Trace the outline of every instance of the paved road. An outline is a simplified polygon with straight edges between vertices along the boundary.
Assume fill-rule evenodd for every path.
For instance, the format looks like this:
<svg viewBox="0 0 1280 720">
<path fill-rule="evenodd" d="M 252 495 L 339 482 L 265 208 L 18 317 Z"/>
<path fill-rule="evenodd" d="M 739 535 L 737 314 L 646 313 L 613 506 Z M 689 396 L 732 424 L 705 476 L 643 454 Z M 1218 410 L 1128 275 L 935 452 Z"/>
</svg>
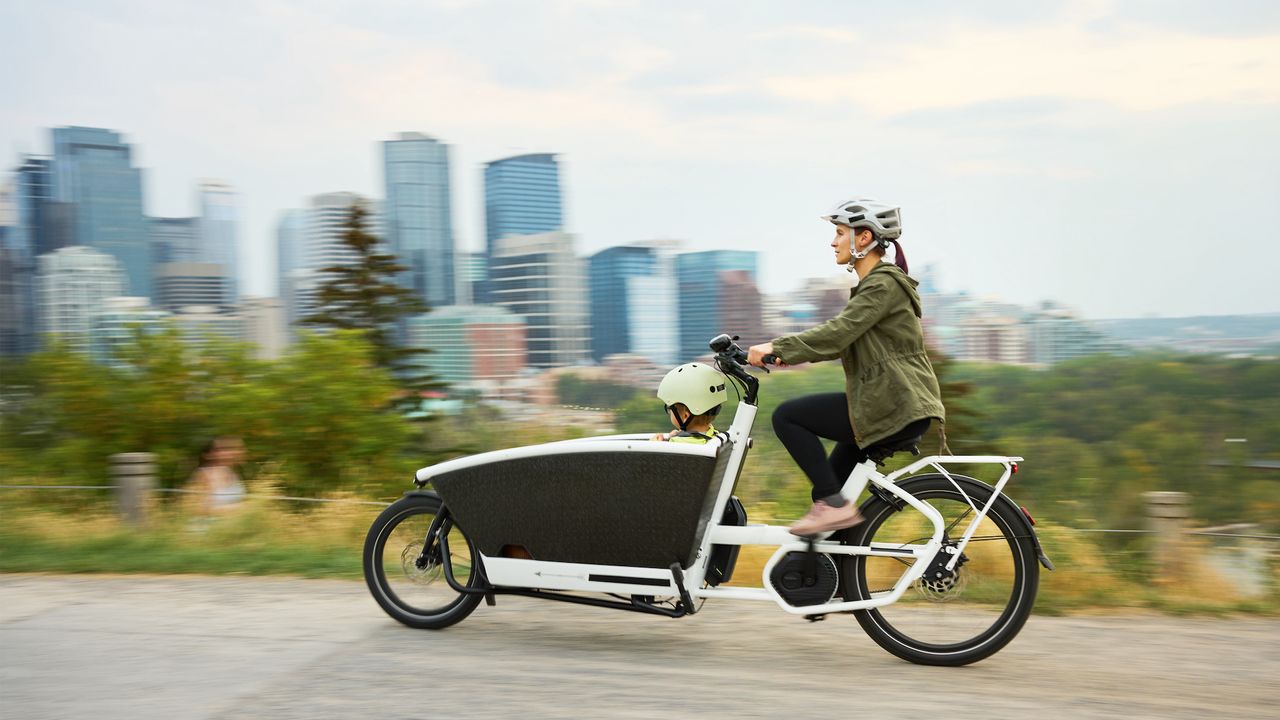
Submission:
<svg viewBox="0 0 1280 720">
<path fill-rule="evenodd" d="M 360 583 L 250 578 L 0 576 L 0 717 L 7 719 L 336 718 L 750 717 L 963 718 L 1165 718 L 1276 717 L 1280 672 L 1280 619 L 1181 619 L 1152 616 L 1033 618 L 1014 643 L 986 662 L 958 669 L 920 667 L 901 662 L 872 644 L 849 617 L 810 624 L 764 605 L 722 602 L 681 621 L 505 597 L 448 631 L 410 631 L 384 616 Z"/>
</svg>

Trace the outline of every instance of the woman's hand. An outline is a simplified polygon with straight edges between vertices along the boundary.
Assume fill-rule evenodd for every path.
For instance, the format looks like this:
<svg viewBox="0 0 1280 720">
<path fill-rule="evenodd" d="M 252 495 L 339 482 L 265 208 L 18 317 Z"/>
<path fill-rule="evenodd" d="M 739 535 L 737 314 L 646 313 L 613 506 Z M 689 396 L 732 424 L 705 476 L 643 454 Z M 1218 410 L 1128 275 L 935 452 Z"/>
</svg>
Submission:
<svg viewBox="0 0 1280 720">
<path fill-rule="evenodd" d="M 771 342 L 753 346 L 748 349 L 748 364 L 759 367 L 765 367 L 764 357 L 773 354 L 773 347 Z M 781 366 L 783 364 L 779 358 L 775 364 Z"/>
</svg>

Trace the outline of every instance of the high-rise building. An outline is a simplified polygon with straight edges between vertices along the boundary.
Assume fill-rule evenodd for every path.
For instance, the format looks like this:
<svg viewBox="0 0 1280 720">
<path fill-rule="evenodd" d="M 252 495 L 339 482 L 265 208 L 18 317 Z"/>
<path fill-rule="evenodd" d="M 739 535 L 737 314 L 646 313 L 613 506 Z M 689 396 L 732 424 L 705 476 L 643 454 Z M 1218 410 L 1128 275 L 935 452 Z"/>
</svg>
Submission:
<svg viewBox="0 0 1280 720">
<path fill-rule="evenodd" d="M 199 218 L 189 217 L 146 217 L 151 250 L 152 266 L 174 262 L 200 262 L 200 235 Z"/>
<path fill-rule="evenodd" d="M 583 262 L 574 254 L 574 236 L 561 232 L 502 237 L 496 243 L 490 266 L 493 303 L 525 319 L 528 364 L 533 367 L 552 367 L 582 364 L 587 360 L 589 343 L 588 294 L 583 286 Z"/>
<path fill-rule="evenodd" d="M 544 153 L 522 155 L 491 161 L 484 169 L 486 255 L 492 258 L 498 240 L 504 237 L 545 233 L 563 229 L 562 202 L 558 163 L 555 154 Z M 487 284 L 476 297 L 488 301 Z"/>
<path fill-rule="evenodd" d="M 61 249 L 38 257 L 37 288 L 41 332 L 66 342 L 76 349 L 88 351 L 93 315 L 104 306 L 107 299 L 124 295 L 126 279 L 120 262 L 111 255 L 85 246 L 75 246 Z"/>
<path fill-rule="evenodd" d="M 132 344 L 138 330 L 148 333 L 165 328 L 169 313 L 152 307 L 144 297 L 108 297 L 93 314 L 90 322 L 89 339 L 89 351 L 96 361 L 103 363 L 116 363 L 118 349 Z"/>
<path fill-rule="evenodd" d="M 448 145 L 420 133 L 406 132 L 383 144 L 384 165 L 386 241 L 390 249 L 409 270 L 400 275 L 399 281 L 430 307 L 450 305 L 456 303 L 455 250 L 452 223 Z"/>
<path fill-rule="evenodd" d="M 487 275 L 488 262 L 486 254 L 482 252 L 459 252 L 456 257 L 457 295 L 458 305 L 475 304 L 478 291 L 482 291 Z"/>
<path fill-rule="evenodd" d="M 53 129 L 54 160 L 53 165 L 53 199 L 70 210 L 74 239 L 70 244 L 87 246 L 113 256 L 120 264 L 125 274 L 130 295 L 151 297 L 151 273 L 149 240 L 143 214 L 141 171 L 132 165 L 131 147 L 115 132 L 99 128 L 64 127 Z"/>
<path fill-rule="evenodd" d="M 525 319 L 501 307 L 457 305 L 440 308 L 410 318 L 407 323 L 409 347 L 429 349 L 430 353 L 421 360 L 432 375 L 451 386 L 454 391 L 475 391 L 488 396 L 500 395 L 501 386 L 517 378 L 526 364 Z"/>
<path fill-rule="evenodd" d="M 241 302 L 238 312 L 241 318 L 242 339 L 254 345 L 257 359 L 270 360 L 279 358 L 288 344 L 288 336 L 283 303 L 278 298 L 246 298 Z"/>
<path fill-rule="evenodd" d="M 225 303 L 229 293 L 226 287 L 228 280 L 224 267 L 215 263 L 175 262 L 158 265 L 155 274 L 155 303 L 159 308 L 171 312 L 178 312 L 188 306 L 210 306 L 229 312 L 232 308 Z"/>
<path fill-rule="evenodd" d="M 13 175 L 13 181 L 2 189 L 0 200 L 0 356 L 24 355 L 38 348 L 37 301 L 35 286 L 36 258 L 45 247 L 52 251 L 61 235 L 57 232 L 51 217 L 52 209 L 50 159 L 28 156 L 23 158 Z"/>
<path fill-rule="evenodd" d="M 372 202 L 353 192 L 336 192 L 312 196 L 302 222 L 300 253 L 296 256 L 299 265 L 289 270 L 283 279 L 287 287 L 281 288 L 281 298 L 285 305 L 288 322 L 293 325 L 314 311 L 316 289 L 326 280 L 324 268 L 353 264 L 356 260 L 356 253 L 343 240 L 354 204 L 362 204 L 368 212 L 366 216 L 366 231 L 378 238 L 383 237 L 382 208 L 380 203 Z M 278 234 L 278 241 L 284 244 L 292 243 L 294 239 L 292 225 L 277 231 L 287 233 L 283 237 Z M 386 244 L 379 242 L 377 250 L 382 251 Z"/>
<path fill-rule="evenodd" d="M 199 254 L 195 262 L 220 265 L 225 275 L 224 290 L 225 296 L 217 305 L 228 307 L 235 303 L 239 296 L 238 242 L 239 212 L 238 195 L 228 183 L 216 180 L 204 180 L 199 183 L 197 191 L 200 211 L 199 224 Z"/>
<path fill-rule="evenodd" d="M 754 251 L 716 250 L 676 255 L 676 274 L 679 310 L 680 363 L 709 354 L 708 341 L 720 333 L 738 334 L 746 341 L 759 342 L 764 334 L 759 292 L 756 288 L 758 256 Z"/>
<path fill-rule="evenodd" d="M 1051 303 L 1043 303 L 1040 308 L 1024 317 L 1022 322 L 1026 327 L 1029 350 L 1029 362 L 1039 365 L 1049 365 L 1079 357 L 1096 354 L 1118 352 L 1121 348 L 1116 342 L 1068 309 Z"/>
<path fill-rule="evenodd" d="M 657 247 L 636 245 L 611 247 L 596 253 L 589 260 L 592 356 L 598 362 L 612 354 L 629 354 L 643 356 L 656 363 L 669 364 L 675 361 L 678 339 L 678 319 L 675 281 L 669 259 Z"/>
<path fill-rule="evenodd" d="M 285 280 L 289 273 L 303 267 L 303 253 L 306 222 L 306 210 L 291 209 L 283 212 L 277 224 L 276 242 L 277 252 L 276 293 L 278 297 L 284 297 Z"/>
</svg>

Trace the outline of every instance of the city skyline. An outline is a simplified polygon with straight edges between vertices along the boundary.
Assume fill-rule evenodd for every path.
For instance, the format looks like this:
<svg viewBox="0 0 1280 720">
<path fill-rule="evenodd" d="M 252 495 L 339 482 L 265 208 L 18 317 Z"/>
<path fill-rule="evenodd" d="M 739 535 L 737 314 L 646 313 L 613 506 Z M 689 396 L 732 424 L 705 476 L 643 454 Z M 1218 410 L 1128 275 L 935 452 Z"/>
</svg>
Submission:
<svg viewBox="0 0 1280 720">
<path fill-rule="evenodd" d="M 105 3 L 89 6 L 10 5 L 0 26 L 0 51 L 25 70 L 0 78 L 0 150 L 43 150 L 42 127 L 76 123 L 120 129 L 139 152 L 150 216 L 194 216 L 189 188 L 198 177 L 224 177 L 240 191 L 248 293 L 266 294 L 271 270 L 263 258 L 280 212 L 315 194 L 336 190 L 381 195 L 376 144 L 396 131 L 422 131 L 450 145 L 457 249 L 475 251 L 483 241 L 480 168 L 493 159 L 528 152 L 554 152 L 564 161 L 565 229 L 580 237 L 582 254 L 651 237 L 682 237 L 699 250 L 746 248 L 762 252 L 761 285 L 766 292 L 793 291 L 798 279 L 830 272 L 827 228 L 813 217 L 847 194 L 871 195 L 903 205 L 907 254 L 948 268 L 944 289 L 999 295 L 1024 305 L 1051 298 L 1094 318 L 1280 312 L 1267 269 L 1280 264 L 1280 246 L 1267 242 L 1280 218 L 1276 126 L 1280 124 L 1280 14 L 1268 4 L 1244 5 L 1225 15 L 1206 2 L 1158 10 L 1140 4 L 992 2 L 975 11 L 939 4 L 867 8 L 817 2 L 784 7 L 753 3 L 728 17 L 698 2 L 649 10 L 631 24 L 626 8 L 566 2 L 549 9 L 497 9 L 486 4 L 252 7 L 233 19 L 197 4 Z M 1202 277 L 1214 241 L 1246 261 L 1230 267 L 1232 293 L 1214 293 Z M 74 68 L 89 61 L 110 81 L 97 83 Z"/>
</svg>

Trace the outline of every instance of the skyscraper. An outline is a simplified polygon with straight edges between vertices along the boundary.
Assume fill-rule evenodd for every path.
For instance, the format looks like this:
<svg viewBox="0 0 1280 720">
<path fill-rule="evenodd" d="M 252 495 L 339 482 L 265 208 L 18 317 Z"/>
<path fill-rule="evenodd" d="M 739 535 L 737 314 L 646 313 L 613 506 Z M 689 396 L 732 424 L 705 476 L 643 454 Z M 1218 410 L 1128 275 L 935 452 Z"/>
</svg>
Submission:
<svg viewBox="0 0 1280 720">
<path fill-rule="evenodd" d="M 494 255 L 496 242 L 504 237 L 552 232 L 563 228 L 559 168 L 555 155 L 546 153 L 522 155 L 493 161 L 486 165 L 484 173 L 485 191 L 486 253 L 491 259 Z M 478 298 L 488 298 L 487 291 L 476 294 Z"/>
<path fill-rule="evenodd" d="M 153 266 L 173 262 L 198 262 L 200 257 L 200 235 L 199 218 L 189 217 L 146 217 Z"/>
<path fill-rule="evenodd" d="M 761 308 L 758 291 L 751 297 L 757 282 L 758 254 L 752 251 L 715 250 L 681 254 L 676 257 L 676 275 L 679 300 L 680 361 L 685 362 L 710 353 L 707 342 L 719 333 L 740 334 L 744 339 L 758 342 L 761 338 L 751 336 L 762 332 Z"/>
<path fill-rule="evenodd" d="M 77 349 L 87 351 L 94 315 L 104 307 L 106 299 L 124 295 L 126 279 L 120 263 L 114 256 L 87 247 L 78 246 L 64 248 L 38 257 L 37 286 L 38 290 L 41 332 L 57 336 Z"/>
<path fill-rule="evenodd" d="M 224 285 L 226 296 L 219 305 L 229 307 L 239 299 L 238 240 L 239 210 L 238 195 L 229 184 L 216 180 L 204 180 L 198 184 L 199 214 L 199 254 L 195 262 L 220 265 L 226 279 Z"/>
<path fill-rule="evenodd" d="M 353 204 L 363 204 L 367 211 L 365 231 L 382 238 L 382 222 L 381 205 L 352 192 L 335 192 L 312 196 L 307 210 L 292 210 L 285 213 L 277 229 L 277 241 L 280 249 L 279 264 L 280 297 L 284 304 L 287 322 L 291 326 L 312 313 L 315 307 L 314 298 L 316 290 L 325 279 L 324 268 L 350 264 L 356 260 L 355 253 L 342 241 Z"/>
<path fill-rule="evenodd" d="M 141 171 L 132 165 L 131 148 L 117 133 L 99 128 L 65 127 L 53 129 L 54 158 L 53 163 L 53 199 L 71 211 L 72 244 L 88 246 L 113 256 L 120 264 L 126 276 L 130 295 L 151 297 L 151 273 L 148 235 L 143 216 Z"/>
<path fill-rule="evenodd" d="M 386 240 L 390 249 L 409 270 L 399 277 L 400 284 L 411 290 L 429 306 L 437 307 L 454 304 L 456 300 L 455 273 L 455 247 L 452 227 L 448 145 L 422 134 L 407 132 L 383 144 L 384 163 Z"/>
<path fill-rule="evenodd" d="M 643 356 L 659 364 L 669 364 L 675 361 L 678 339 L 678 318 L 675 280 L 668 260 L 658 248 L 645 246 L 619 246 L 606 249 L 592 256 L 589 261 L 592 356 L 597 362 L 609 355 L 627 353 Z"/>
<path fill-rule="evenodd" d="M 533 235 L 510 236 L 497 240 L 491 266 L 492 303 L 525 318 L 528 365 L 535 367 L 554 367 L 581 364 L 587 360 L 589 339 L 588 299 L 583 286 L 583 262 L 574 254 L 574 238 L 563 231 Z"/>
</svg>

